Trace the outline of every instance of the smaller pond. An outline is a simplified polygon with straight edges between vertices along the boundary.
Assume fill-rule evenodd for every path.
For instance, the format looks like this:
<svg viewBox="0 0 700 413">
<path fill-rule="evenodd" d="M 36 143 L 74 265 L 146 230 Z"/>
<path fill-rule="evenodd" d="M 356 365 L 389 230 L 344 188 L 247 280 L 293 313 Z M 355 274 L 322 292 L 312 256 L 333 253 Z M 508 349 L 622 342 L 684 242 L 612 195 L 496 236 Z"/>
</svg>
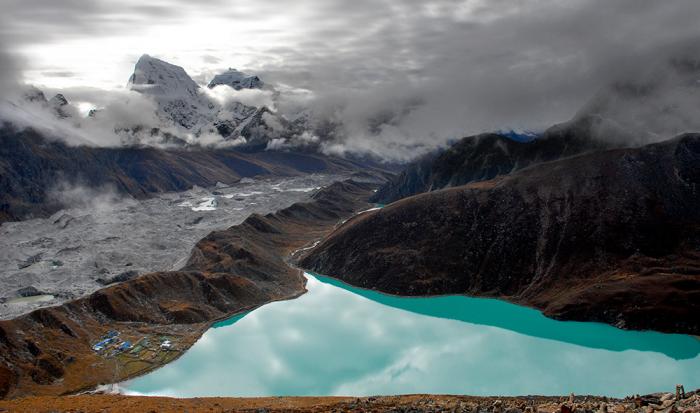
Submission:
<svg viewBox="0 0 700 413">
<path fill-rule="evenodd" d="M 52 301 L 55 297 L 49 294 L 42 294 L 44 295 L 39 295 L 24 297 L 18 297 L 10 299 L 6 301 L 7 304 L 16 305 L 27 304 Z"/>
<path fill-rule="evenodd" d="M 678 382 L 689 388 L 700 388 L 700 340 L 690 336 L 624 331 L 604 324 L 554 321 L 534 310 L 497 300 L 451 296 L 424 298 L 394 297 L 352 287 L 330 278 L 307 274 L 309 292 L 295 300 L 272 303 L 253 311 L 216 324 L 180 359 L 152 373 L 123 384 L 126 393 L 183 397 L 212 396 L 321 395 L 358 395 L 424 393 L 486 395 L 559 395 L 571 393 L 616 396 L 672 390 Z"/>
</svg>

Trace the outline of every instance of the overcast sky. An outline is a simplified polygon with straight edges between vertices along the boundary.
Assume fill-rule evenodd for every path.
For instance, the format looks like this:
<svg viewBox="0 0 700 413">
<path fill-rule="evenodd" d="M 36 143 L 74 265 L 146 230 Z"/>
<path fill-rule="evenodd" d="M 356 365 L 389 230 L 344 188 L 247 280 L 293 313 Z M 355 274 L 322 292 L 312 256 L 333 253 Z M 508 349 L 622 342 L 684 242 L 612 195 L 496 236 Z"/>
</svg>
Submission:
<svg viewBox="0 0 700 413">
<path fill-rule="evenodd" d="M 0 44 L 14 59 L 0 58 L 5 78 L 10 72 L 26 82 L 56 88 L 84 86 L 112 89 L 123 88 L 139 55 L 147 53 L 184 67 L 197 81 L 204 82 L 220 69 L 234 67 L 259 74 L 268 82 L 312 90 L 317 109 L 342 107 L 340 113 L 358 139 L 346 145 L 377 151 L 396 146 L 429 145 L 474 132 L 506 128 L 539 129 L 570 118 L 598 89 L 621 77 L 631 76 L 658 61 L 697 45 L 700 38 L 700 0 L 502 0 L 430 1 L 356 0 L 242 1 L 142 0 L 1 0 Z M 394 115 L 373 136 L 366 136 L 366 119 L 383 115 L 382 110 Z"/>
</svg>

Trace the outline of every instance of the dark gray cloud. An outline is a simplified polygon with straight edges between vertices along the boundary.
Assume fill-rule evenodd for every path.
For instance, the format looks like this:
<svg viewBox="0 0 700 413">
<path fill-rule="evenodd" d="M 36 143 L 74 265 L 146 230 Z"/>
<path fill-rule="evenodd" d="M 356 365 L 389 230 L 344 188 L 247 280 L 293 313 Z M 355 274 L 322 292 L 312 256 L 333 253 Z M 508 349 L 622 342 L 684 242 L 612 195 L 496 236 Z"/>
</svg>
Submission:
<svg viewBox="0 0 700 413">
<path fill-rule="evenodd" d="M 315 111 L 344 123 L 344 137 L 326 146 L 328 151 L 360 150 L 403 159 L 463 135 L 489 130 L 509 128 L 538 130 L 570 118 L 601 88 L 648 74 L 651 67 L 659 67 L 675 56 L 698 56 L 700 4 L 697 0 L 478 0 L 454 1 L 300 0 L 292 2 L 252 2 L 164 0 L 150 3 L 65 0 L 5 0 L 0 21 L 0 36 L 11 41 L 17 51 L 36 44 L 61 43 L 67 39 L 104 38 L 120 33 L 137 35 L 156 24 L 172 28 L 173 34 L 187 22 L 201 21 L 205 41 L 210 29 L 208 18 L 226 19 L 231 26 L 249 24 L 248 34 L 260 42 L 239 43 L 235 37 L 209 47 L 220 33 L 212 31 L 210 42 L 204 41 L 192 62 L 179 62 L 198 79 L 231 65 L 227 60 L 238 53 L 246 55 L 250 63 L 241 69 L 258 72 L 269 83 L 278 82 L 313 92 L 314 100 L 304 95 L 303 104 L 312 106 Z M 174 44 L 165 59 L 191 51 Z M 130 59 L 150 50 L 134 50 Z M 70 72 L 73 68 L 53 68 L 49 70 Z M 696 126 L 687 122 L 673 130 Z M 681 105 L 695 102 L 684 97 Z"/>
<path fill-rule="evenodd" d="M 347 148 L 381 152 L 390 151 L 397 157 L 412 157 L 416 146 L 430 146 L 471 133 L 509 128 L 538 130 L 570 118 L 599 90 L 619 82 L 640 80 L 652 68 L 662 67 L 673 56 L 700 56 L 696 47 L 700 38 L 700 27 L 693 23 L 700 17 L 700 3 L 685 0 L 664 2 L 628 0 L 575 0 L 571 1 L 499 1 L 458 3 L 472 8 L 461 12 L 456 2 L 432 2 L 394 6 L 391 2 L 372 7 L 358 2 L 357 21 L 350 20 L 343 28 L 362 28 L 344 36 L 321 26 L 300 48 L 277 50 L 286 65 L 264 65 L 268 76 L 318 91 L 318 108 L 335 109 L 348 128 L 346 141 L 332 146 L 339 151 Z M 370 133 L 369 127 L 377 113 L 393 106 L 399 114 Z M 686 114 L 698 112 L 698 106 L 684 106 Z M 367 17 L 361 10 L 368 10 L 382 18 Z M 342 16 L 344 8 L 339 6 L 332 14 Z M 700 121 L 685 126 L 700 128 Z M 627 112 L 643 109 L 632 105 Z"/>
<path fill-rule="evenodd" d="M 20 82 L 20 77 L 21 77 L 19 60 L 17 56 L 13 56 L 4 45 L 2 40 L 0 37 L 0 98 L 4 97 L 15 92 Z"/>
<path fill-rule="evenodd" d="M 41 73 L 42 76 L 49 77 L 67 78 L 76 76 L 77 75 L 75 72 L 71 71 L 45 71 Z"/>
</svg>

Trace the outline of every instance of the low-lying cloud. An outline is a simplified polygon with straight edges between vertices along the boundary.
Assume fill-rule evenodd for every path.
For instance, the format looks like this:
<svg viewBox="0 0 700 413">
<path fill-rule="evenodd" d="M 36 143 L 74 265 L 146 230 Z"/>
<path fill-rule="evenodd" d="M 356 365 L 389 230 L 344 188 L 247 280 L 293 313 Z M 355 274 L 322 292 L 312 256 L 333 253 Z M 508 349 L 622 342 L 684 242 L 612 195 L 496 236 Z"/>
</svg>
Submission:
<svg viewBox="0 0 700 413">
<path fill-rule="evenodd" d="M 65 209 L 78 209 L 95 215 L 108 214 L 117 209 L 123 208 L 129 205 L 135 205 L 137 201 L 125 194 L 118 192 L 116 188 L 112 185 L 104 185 L 100 187 L 92 187 L 84 183 L 78 182 L 71 182 L 63 180 L 58 182 L 48 192 L 48 199 Z"/>
<path fill-rule="evenodd" d="M 224 107 L 229 104 L 234 102 L 238 102 L 248 106 L 265 107 L 275 111 L 274 91 L 267 89 L 243 89 L 237 90 L 226 85 L 220 85 L 211 89 L 205 88 L 201 89 L 206 95 Z"/>
<path fill-rule="evenodd" d="M 67 94 L 66 97 L 70 102 L 88 102 L 95 111 L 92 116 L 85 116 L 75 104 L 70 103 L 61 110 L 71 116 L 64 118 L 57 115 L 54 107 L 41 101 L 27 101 L 22 96 L 32 89 L 15 85 L 14 98 L 0 100 L 0 119 L 22 128 L 31 128 L 40 132 L 48 139 L 60 140 L 70 145 L 81 145 L 111 147 L 134 144 L 155 144 L 159 141 L 148 142 L 149 133 L 137 134 L 143 128 L 147 131 L 154 127 L 161 126 L 161 122 L 156 115 L 156 108 L 153 101 L 135 92 L 127 91 L 101 91 L 88 89 Z M 163 131 L 168 131 L 167 127 L 163 127 Z"/>
</svg>

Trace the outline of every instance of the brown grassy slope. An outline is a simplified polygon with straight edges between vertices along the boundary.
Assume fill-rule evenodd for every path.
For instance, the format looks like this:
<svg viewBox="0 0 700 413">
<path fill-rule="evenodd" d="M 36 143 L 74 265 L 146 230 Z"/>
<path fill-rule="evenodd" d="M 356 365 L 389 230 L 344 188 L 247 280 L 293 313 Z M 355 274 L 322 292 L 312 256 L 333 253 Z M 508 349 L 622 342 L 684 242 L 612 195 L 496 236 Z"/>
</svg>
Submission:
<svg viewBox="0 0 700 413">
<path fill-rule="evenodd" d="M 140 397 L 113 395 L 91 395 L 52 397 L 33 397 L 10 401 L 0 401 L 0 411 L 25 412 L 39 413 L 44 412 L 145 412 L 340 412 L 377 412 L 435 413 L 442 412 L 465 413 L 494 413 L 499 411 L 512 413 L 535 412 L 544 413 L 567 412 L 582 412 L 586 413 L 605 411 L 620 413 L 649 411 L 695 413 L 700 412 L 700 395 L 698 389 L 676 400 L 673 393 L 662 393 L 618 399 L 590 396 L 553 396 L 485 397 L 419 394 L 415 395 L 360 397 L 270 397 L 248 398 L 203 398 L 179 399 L 160 397 Z"/>
<path fill-rule="evenodd" d="M 0 401 L 0 409 L 21 413 L 76 412 L 86 413 L 95 412 L 166 413 L 175 412 L 363 412 L 473 412 L 476 407 L 481 412 L 493 409 L 494 404 L 498 402 L 504 410 L 516 413 L 522 413 L 527 406 L 535 406 L 540 413 L 552 413 L 561 411 L 561 405 L 569 402 L 567 397 L 544 397 L 538 396 L 516 397 L 482 397 L 439 395 L 413 395 L 362 397 L 270 397 L 248 398 L 201 398 L 179 399 L 160 397 L 142 397 L 111 395 L 84 395 L 80 396 L 46 397 L 34 397 L 9 401 Z M 577 396 L 571 405 L 590 411 L 596 411 L 601 403 L 609 404 L 611 411 L 632 411 L 635 406 L 633 402 L 597 397 L 585 397 Z M 695 400 L 686 402 L 693 405 L 687 411 L 697 413 Z"/>
</svg>

